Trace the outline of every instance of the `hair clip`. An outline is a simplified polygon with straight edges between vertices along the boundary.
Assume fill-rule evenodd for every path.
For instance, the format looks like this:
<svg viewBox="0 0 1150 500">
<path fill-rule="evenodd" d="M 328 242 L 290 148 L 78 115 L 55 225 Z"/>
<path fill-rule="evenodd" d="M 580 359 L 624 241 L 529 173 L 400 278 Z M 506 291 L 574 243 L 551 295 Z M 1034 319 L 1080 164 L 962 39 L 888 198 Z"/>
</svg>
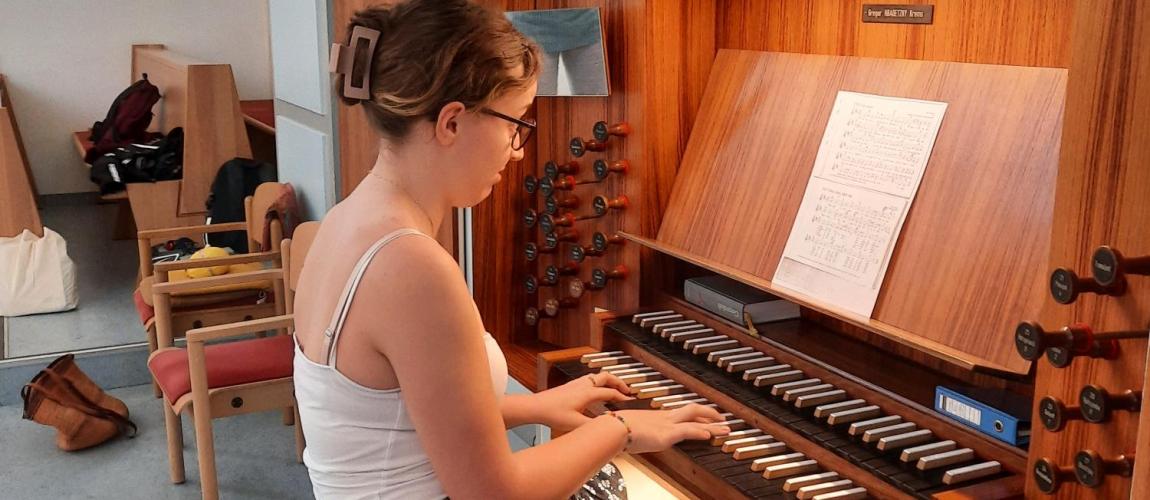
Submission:
<svg viewBox="0 0 1150 500">
<path fill-rule="evenodd" d="M 350 46 L 337 43 L 333 43 L 329 55 L 329 72 L 344 75 L 343 95 L 348 98 L 367 100 L 371 100 L 370 81 L 375 48 L 380 34 L 378 30 L 361 26 L 354 26 L 351 33 Z"/>
</svg>

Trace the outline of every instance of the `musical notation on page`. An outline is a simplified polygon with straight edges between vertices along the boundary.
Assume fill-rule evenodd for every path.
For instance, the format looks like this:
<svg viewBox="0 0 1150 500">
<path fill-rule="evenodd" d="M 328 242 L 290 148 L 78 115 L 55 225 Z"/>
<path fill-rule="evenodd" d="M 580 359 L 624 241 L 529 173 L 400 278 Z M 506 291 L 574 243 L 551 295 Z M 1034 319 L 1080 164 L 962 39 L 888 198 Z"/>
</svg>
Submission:
<svg viewBox="0 0 1150 500">
<path fill-rule="evenodd" d="M 843 91 L 837 95 L 804 196 L 773 281 L 777 285 L 793 289 L 825 303 L 868 317 L 872 312 L 894 247 L 927 165 L 946 107 L 946 103 L 877 96 Z"/>
</svg>

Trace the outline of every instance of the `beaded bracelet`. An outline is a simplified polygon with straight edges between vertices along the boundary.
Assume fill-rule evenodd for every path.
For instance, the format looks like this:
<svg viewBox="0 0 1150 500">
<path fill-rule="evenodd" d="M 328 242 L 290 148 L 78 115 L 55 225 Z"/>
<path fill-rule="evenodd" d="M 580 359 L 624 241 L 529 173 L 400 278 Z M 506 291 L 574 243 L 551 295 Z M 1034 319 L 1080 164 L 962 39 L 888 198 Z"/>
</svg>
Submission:
<svg viewBox="0 0 1150 500">
<path fill-rule="evenodd" d="M 624 452 L 627 452 L 633 442 L 633 435 L 632 430 L 630 426 L 625 419 L 625 418 L 618 414 L 613 411 L 607 411 L 606 414 L 611 416 L 615 418 L 623 424 L 626 429 L 627 433 L 626 438 L 626 442 L 623 449 Z"/>
</svg>

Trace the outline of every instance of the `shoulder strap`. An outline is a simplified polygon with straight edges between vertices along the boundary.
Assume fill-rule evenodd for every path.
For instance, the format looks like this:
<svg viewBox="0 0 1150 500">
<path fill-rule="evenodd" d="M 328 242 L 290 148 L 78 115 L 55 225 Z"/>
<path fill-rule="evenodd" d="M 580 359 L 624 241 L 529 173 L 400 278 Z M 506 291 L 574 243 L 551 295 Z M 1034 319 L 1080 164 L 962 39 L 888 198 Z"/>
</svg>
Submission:
<svg viewBox="0 0 1150 500">
<path fill-rule="evenodd" d="M 336 361 L 337 343 L 353 299 L 367 267 L 379 250 L 392 241 L 401 237 L 409 235 L 416 235 L 431 238 L 417 230 L 409 228 L 402 228 L 385 235 L 367 250 L 357 263 L 343 290 L 328 327 L 324 330 L 324 351 L 328 366 L 335 367 Z"/>
</svg>

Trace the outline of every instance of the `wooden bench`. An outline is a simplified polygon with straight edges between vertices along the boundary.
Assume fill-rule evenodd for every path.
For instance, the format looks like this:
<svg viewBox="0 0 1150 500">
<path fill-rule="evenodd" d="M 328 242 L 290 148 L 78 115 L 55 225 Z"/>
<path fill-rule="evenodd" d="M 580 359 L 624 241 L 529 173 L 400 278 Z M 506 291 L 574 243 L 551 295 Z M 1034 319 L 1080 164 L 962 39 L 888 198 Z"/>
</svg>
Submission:
<svg viewBox="0 0 1150 500">
<path fill-rule="evenodd" d="M 250 107 L 256 116 L 245 119 L 230 65 L 204 62 L 172 51 L 159 44 L 132 45 L 130 84 L 147 74 L 150 82 L 158 87 L 162 97 L 153 110 L 155 116 L 149 130 L 167 134 L 176 127 L 184 127 L 183 178 L 179 180 L 128 184 L 126 194 L 115 194 L 102 197 L 103 201 L 127 203 L 134 229 L 125 235 L 125 215 L 117 225 L 116 236 L 135 238 L 135 230 L 148 230 L 203 224 L 206 213 L 205 203 L 215 176 L 221 164 L 235 157 L 253 157 L 248 133 L 249 127 L 275 132 L 263 110 L 271 107 L 269 101 L 254 101 Z M 82 155 L 90 146 L 89 131 L 73 132 L 73 143 Z"/>
<path fill-rule="evenodd" d="M 38 195 L 17 124 L 10 96 L 6 88 L 4 76 L 0 73 L 0 179 L 4 179 L 0 184 L 0 237 L 10 237 L 18 235 L 26 229 L 30 230 L 38 236 L 43 236 L 43 228 L 37 206 Z"/>
</svg>

